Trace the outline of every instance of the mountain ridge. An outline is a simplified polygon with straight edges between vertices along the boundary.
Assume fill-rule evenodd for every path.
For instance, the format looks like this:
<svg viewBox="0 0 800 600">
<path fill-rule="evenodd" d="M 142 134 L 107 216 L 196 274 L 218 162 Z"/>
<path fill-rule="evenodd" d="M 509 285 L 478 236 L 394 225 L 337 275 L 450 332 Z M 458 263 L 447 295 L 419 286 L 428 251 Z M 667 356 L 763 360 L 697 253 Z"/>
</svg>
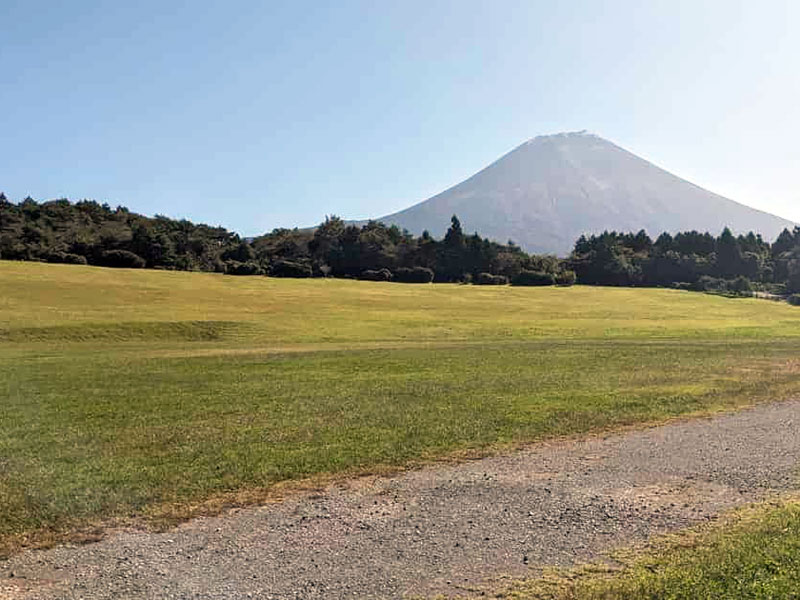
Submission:
<svg viewBox="0 0 800 600">
<path fill-rule="evenodd" d="M 675 175 L 598 135 L 584 131 L 535 136 L 524 142 L 460 183 L 403 210 L 375 219 L 388 224 L 395 224 L 418 235 L 425 229 L 435 236 L 442 236 L 453 213 L 458 215 L 465 230 L 504 242 L 511 239 L 529 252 L 568 254 L 578 236 L 607 230 L 628 231 L 646 230 L 650 235 L 687 230 L 719 232 L 726 226 L 739 233 L 753 230 L 772 240 L 785 228 L 794 226 L 794 222 L 731 200 Z"/>
</svg>

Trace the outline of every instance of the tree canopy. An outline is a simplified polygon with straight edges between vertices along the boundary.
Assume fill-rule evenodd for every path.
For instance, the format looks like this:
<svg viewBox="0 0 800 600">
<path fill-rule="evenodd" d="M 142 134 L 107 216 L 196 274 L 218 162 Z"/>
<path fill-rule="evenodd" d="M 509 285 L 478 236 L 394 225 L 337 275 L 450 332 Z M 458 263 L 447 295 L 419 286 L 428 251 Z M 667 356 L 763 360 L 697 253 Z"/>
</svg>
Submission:
<svg viewBox="0 0 800 600">
<path fill-rule="evenodd" d="M 700 289 L 731 289 L 737 279 L 742 287 L 742 279 L 777 292 L 800 293 L 800 226 L 791 231 L 785 229 L 772 246 L 755 233 L 735 236 L 727 227 L 716 237 L 710 234 L 693 231 L 675 234 L 663 233 L 653 242 L 643 230 L 637 234 L 610 232 L 589 236 L 582 236 L 577 242 L 568 263 L 577 273 L 579 283 L 606 285 L 641 286 L 664 286 L 683 285 Z"/>
<path fill-rule="evenodd" d="M 149 217 L 93 201 L 72 202 L 62 199 L 38 203 L 30 197 L 14 204 L 0 193 L 0 259 L 56 262 L 117 267 L 212 271 L 237 275 L 270 275 L 280 277 L 326 276 L 416 282 L 468 282 L 492 284 L 510 282 L 516 285 L 581 284 L 627 286 L 670 286 L 738 292 L 755 286 L 781 293 L 800 293 L 800 227 L 783 231 L 772 245 L 756 234 L 735 235 L 727 228 L 716 237 L 708 232 L 661 233 L 654 242 L 644 230 L 637 233 L 608 232 L 579 237 L 569 258 L 527 254 L 510 240 L 505 245 L 464 231 L 456 214 L 442 240 L 435 239 L 426 231 L 419 236 L 373 220 L 359 226 L 330 215 L 315 229 L 279 229 L 249 240 L 225 229 L 161 216 Z"/>
</svg>

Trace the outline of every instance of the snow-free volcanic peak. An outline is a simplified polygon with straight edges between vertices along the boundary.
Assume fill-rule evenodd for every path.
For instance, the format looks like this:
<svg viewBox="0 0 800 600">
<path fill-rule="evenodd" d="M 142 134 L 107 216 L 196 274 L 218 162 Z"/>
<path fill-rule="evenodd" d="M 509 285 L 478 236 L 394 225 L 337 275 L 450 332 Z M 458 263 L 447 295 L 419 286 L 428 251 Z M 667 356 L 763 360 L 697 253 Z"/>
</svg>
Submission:
<svg viewBox="0 0 800 600">
<path fill-rule="evenodd" d="M 388 224 L 395 224 L 416 234 L 426 230 L 437 236 L 443 235 L 453 214 L 458 214 L 464 230 L 504 242 L 511 239 L 528 251 L 566 255 L 580 235 L 610 230 L 635 232 L 644 229 L 653 236 L 665 231 L 706 230 L 716 234 L 726 226 L 737 232 L 756 231 L 772 241 L 784 227 L 794 226 L 790 221 L 740 204 L 699 187 L 664 170 L 593 133 L 583 131 L 539 136 L 527 141 L 468 179 L 433 197 L 400 212 L 378 219 Z"/>
</svg>

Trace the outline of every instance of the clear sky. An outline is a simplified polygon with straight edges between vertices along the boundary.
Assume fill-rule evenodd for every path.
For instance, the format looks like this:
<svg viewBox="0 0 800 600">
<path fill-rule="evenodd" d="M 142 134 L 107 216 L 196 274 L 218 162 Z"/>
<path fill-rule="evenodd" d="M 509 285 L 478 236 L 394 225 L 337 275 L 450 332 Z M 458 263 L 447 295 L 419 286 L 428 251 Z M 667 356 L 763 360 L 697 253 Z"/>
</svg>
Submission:
<svg viewBox="0 0 800 600">
<path fill-rule="evenodd" d="M 464 179 L 525 140 L 539 134 L 588 129 L 697 184 L 741 202 L 800 221 L 800 8 L 798 0 L 581 1 L 425 0 L 270 2 L 147 0 L 124 2 L 0 0 L 0 187 L 11 199 L 92 198 L 148 214 L 158 213 L 222 225 L 246 235 L 317 223 L 330 212 L 349 218 L 378 217 L 416 203 Z"/>
</svg>

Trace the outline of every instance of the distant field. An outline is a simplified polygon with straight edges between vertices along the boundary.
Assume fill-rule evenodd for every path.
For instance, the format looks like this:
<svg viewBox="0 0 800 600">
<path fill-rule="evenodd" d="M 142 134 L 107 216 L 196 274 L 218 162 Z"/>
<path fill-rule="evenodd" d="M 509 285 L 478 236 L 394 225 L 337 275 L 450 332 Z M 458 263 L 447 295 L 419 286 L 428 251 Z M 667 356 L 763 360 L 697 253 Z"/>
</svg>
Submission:
<svg viewBox="0 0 800 600">
<path fill-rule="evenodd" d="M 56 539 L 94 524 L 135 517 L 157 520 L 187 516 L 224 502 L 255 498 L 278 482 L 323 474 L 357 473 L 465 452 L 483 452 L 541 439 L 730 408 L 764 399 L 779 399 L 799 391 L 800 308 L 762 300 L 723 298 L 679 291 L 596 288 L 527 288 L 395 284 L 332 280 L 285 280 L 192 273 L 124 270 L 0 261 L 0 550 Z"/>
</svg>

